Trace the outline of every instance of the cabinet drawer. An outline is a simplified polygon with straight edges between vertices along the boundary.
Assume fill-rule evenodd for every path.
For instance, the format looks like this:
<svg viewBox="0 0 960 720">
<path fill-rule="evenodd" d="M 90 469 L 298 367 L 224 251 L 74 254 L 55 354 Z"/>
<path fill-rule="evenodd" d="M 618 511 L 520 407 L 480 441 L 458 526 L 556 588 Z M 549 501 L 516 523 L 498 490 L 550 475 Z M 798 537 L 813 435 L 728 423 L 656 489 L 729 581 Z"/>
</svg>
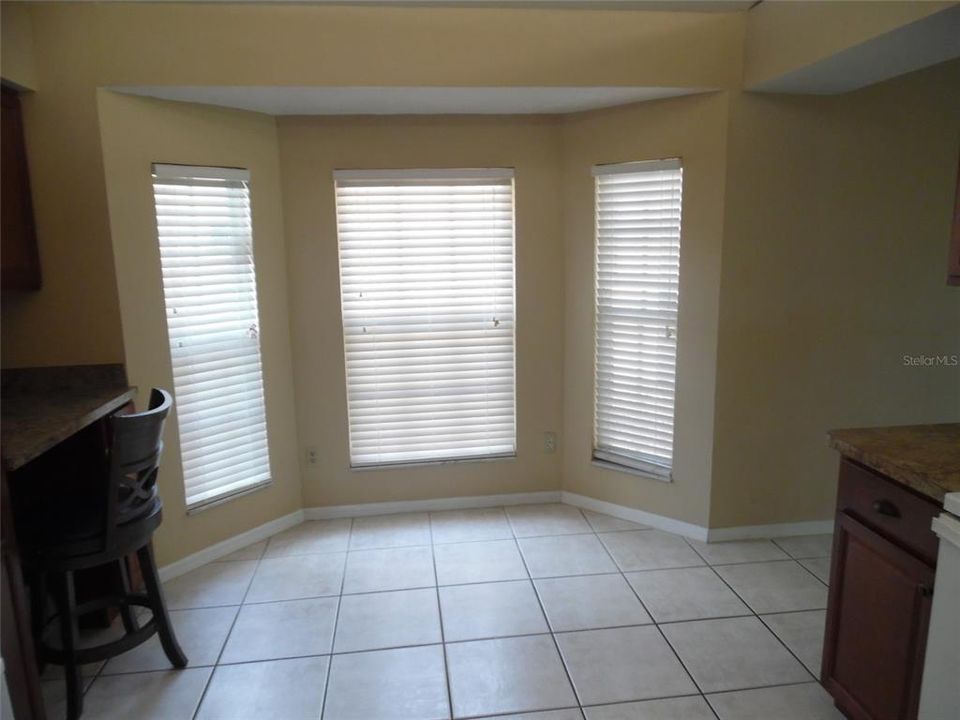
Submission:
<svg viewBox="0 0 960 720">
<path fill-rule="evenodd" d="M 842 459 L 840 468 L 838 498 L 838 512 L 850 514 L 892 541 L 905 548 L 932 566 L 936 563 L 938 539 L 931 529 L 931 522 L 941 509 L 937 504 L 910 491 L 887 478 L 865 467 L 847 459 Z"/>
</svg>

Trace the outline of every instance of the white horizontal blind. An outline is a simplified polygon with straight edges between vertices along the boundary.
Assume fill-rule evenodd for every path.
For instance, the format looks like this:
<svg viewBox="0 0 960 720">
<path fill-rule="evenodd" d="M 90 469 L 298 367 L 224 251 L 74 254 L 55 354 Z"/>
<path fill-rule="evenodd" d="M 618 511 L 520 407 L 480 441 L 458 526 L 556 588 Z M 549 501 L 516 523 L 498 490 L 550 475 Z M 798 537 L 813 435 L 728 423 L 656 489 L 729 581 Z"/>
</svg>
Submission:
<svg viewBox="0 0 960 720">
<path fill-rule="evenodd" d="M 682 171 L 679 159 L 596 166 L 596 294 L 594 458 L 669 479 L 673 460 L 674 417 L 681 217 Z"/>
<path fill-rule="evenodd" d="M 353 467 L 415 462 L 467 459 L 510 455 L 515 452 L 514 355 L 514 231 L 512 170 L 338 171 L 335 175 L 351 461 Z"/>
<path fill-rule="evenodd" d="M 166 311 L 187 505 L 191 509 L 270 482 L 270 471 L 259 338 L 258 306 L 252 242 L 248 172 L 244 170 L 154 164 L 154 193 Z"/>
</svg>

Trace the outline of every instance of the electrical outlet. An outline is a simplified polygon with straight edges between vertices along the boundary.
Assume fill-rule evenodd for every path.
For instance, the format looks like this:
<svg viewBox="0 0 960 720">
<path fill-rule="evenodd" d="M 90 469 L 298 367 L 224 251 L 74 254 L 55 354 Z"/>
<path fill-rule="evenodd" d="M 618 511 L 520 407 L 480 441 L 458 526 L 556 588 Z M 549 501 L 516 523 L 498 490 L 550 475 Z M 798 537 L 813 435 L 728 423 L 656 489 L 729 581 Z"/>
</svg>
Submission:
<svg viewBox="0 0 960 720">
<path fill-rule="evenodd" d="M 557 444 L 557 436 L 555 432 L 549 431 L 544 433 L 544 451 L 548 454 L 552 454 L 556 452 Z"/>
<path fill-rule="evenodd" d="M 314 447 L 309 447 L 305 449 L 306 460 L 307 464 L 312 465 L 316 465 L 318 462 L 318 450 Z"/>
</svg>

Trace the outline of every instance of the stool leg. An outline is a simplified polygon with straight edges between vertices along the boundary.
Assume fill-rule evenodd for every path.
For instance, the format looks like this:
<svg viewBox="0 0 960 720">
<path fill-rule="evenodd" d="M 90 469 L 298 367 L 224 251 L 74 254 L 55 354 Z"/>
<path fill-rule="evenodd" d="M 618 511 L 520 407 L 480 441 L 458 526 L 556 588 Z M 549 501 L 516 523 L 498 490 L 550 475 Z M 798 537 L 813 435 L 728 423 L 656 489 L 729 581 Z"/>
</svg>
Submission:
<svg viewBox="0 0 960 720">
<path fill-rule="evenodd" d="M 139 627 L 133 608 L 128 604 L 124 603 L 120 606 L 119 610 L 126 633 L 134 633 Z M 121 557 L 118 561 L 120 592 L 125 597 L 132 593 L 128 570 L 125 557 Z"/>
<path fill-rule="evenodd" d="M 79 644 L 73 572 L 67 571 L 57 581 L 56 586 L 55 599 L 59 616 L 62 648 L 65 658 L 64 667 L 67 695 L 67 720 L 77 720 L 83 712 L 83 699 L 80 668 L 76 661 L 76 654 Z"/>
<path fill-rule="evenodd" d="M 42 571 L 38 570 L 31 573 L 30 596 L 31 629 L 37 653 L 37 662 L 40 673 L 44 671 L 46 663 L 42 653 L 42 638 L 46 620 L 47 596 L 46 577 Z"/>
<path fill-rule="evenodd" d="M 186 666 L 188 661 L 177 640 L 168 615 L 156 565 L 151 541 L 137 552 L 144 581 L 153 612 L 153 617 L 157 624 L 162 647 L 171 664 L 178 669 Z"/>
</svg>

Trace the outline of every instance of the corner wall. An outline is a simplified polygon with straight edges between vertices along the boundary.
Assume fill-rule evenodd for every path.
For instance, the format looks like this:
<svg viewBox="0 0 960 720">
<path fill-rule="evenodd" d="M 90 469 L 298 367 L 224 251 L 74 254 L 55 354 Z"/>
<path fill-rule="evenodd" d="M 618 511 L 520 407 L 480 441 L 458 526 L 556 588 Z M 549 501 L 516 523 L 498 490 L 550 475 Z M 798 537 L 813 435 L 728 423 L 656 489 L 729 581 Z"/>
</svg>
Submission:
<svg viewBox="0 0 960 720">
<path fill-rule="evenodd" d="M 552 490 L 560 489 L 560 455 L 544 453 L 543 432 L 562 429 L 563 259 L 560 206 L 561 138 L 559 120 L 532 116 L 510 117 L 392 117 L 284 118 L 279 121 L 284 210 L 289 250 L 290 300 L 300 447 L 317 447 L 320 463 L 303 469 L 305 507 Z M 516 362 L 517 456 L 513 459 L 360 470 L 350 470 L 333 169 L 515 167 L 516 204 Z"/>
<path fill-rule="evenodd" d="M 297 449 L 287 296 L 286 254 L 275 119 L 264 115 L 125 96 L 101 89 L 98 94 L 103 154 L 127 368 L 130 382 L 139 388 L 142 404 L 152 386 L 173 388 L 151 178 L 151 163 L 157 162 L 249 168 L 251 175 L 251 206 L 261 331 L 261 347 L 271 467 L 273 485 L 189 516 L 186 511 L 175 407 L 165 428 L 166 447 L 160 485 L 165 517 L 155 539 L 159 564 L 165 564 L 301 508 L 301 488 Z"/>
<path fill-rule="evenodd" d="M 567 116 L 564 121 L 563 230 L 566 265 L 564 377 L 563 490 L 705 526 L 708 521 L 714 429 L 713 405 L 718 333 L 717 311 L 720 286 L 720 263 L 725 195 L 728 95 L 722 92 L 646 103 L 628 107 Z M 656 159 L 680 156 L 683 164 L 683 187 L 678 343 L 674 481 L 669 483 L 592 465 L 594 342 L 594 182 L 590 171 L 594 164 Z"/>
<path fill-rule="evenodd" d="M 946 286 L 946 264 L 960 141 L 960 61 L 950 62 L 856 92 L 829 98 L 742 94 L 732 95 L 723 251 L 716 409 L 710 527 L 719 527 L 814 520 L 832 517 L 838 455 L 828 447 L 826 433 L 831 428 L 953 422 L 960 416 L 960 367 L 907 367 L 903 356 L 960 354 L 960 289 Z"/>
</svg>

